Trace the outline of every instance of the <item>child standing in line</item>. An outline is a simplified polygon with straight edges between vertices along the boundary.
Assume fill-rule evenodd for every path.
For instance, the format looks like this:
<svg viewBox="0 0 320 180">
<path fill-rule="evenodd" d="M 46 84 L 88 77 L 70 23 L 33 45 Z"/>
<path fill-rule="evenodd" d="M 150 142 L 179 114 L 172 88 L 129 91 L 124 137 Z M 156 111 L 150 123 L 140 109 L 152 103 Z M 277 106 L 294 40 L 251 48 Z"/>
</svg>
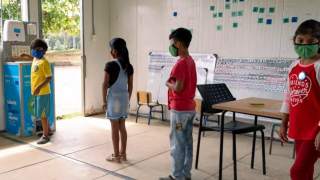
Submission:
<svg viewBox="0 0 320 180">
<path fill-rule="evenodd" d="M 109 45 L 111 49 L 111 54 L 115 61 L 108 62 L 105 67 L 105 73 L 102 91 L 103 99 L 103 107 L 106 111 L 106 116 L 111 122 L 113 146 L 114 150 L 114 154 L 110 155 L 106 160 L 108 161 L 120 163 L 122 161 L 127 161 L 126 153 L 127 139 L 127 133 L 125 125 L 125 120 L 128 116 L 128 112 L 129 102 L 131 97 L 133 85 L 133 74 L 134 72 L 133 67 L 130 63 L 129 58 L 129 53 L 126 44 L 125 40 L 119 38 L 115 38 L 110 41 Z M 121 148 L 119 151 L 119 143 L 121 138 Z M 120 140 L 119 138 L 119 132 L 120 133 Z"/>
<path fill-rule="evenodd" d="M 192 35 L 190 31 L 184 28 L 178 28 L 170 34 L 169 38 L 171 43 L 169 50 L 172 56 L 176 57 L 179 56 L 179 58 L 172 70 L 169 78 L 166 84 L 169 90 L 168 95 L 169 99 L 168 106 L 171 111 L 170 113 L 171 129 L 170 138 L 171 160 L 172 163 L 171 168 L 171 174 L 167 177 L 160 178 L 160 180 L 170 180 L 174 179 L 181 180 L 187 180 L 191 179 L 191 174 L 193 155 L 193 139 L 192 135 L 193 125 L 193 120 L 195 116 L 195 104 L 194 100 L 197 82 L 196 69 L 195 63 L 193 59 L 189 54 L 188 48 L 192 39 Z"/>
<path fill-rule="evenodd" d="M 290 171 L 291 180 L 312 180 L 314 173 L 314 166 L 320 155 L 320 48 L 320 22 L 313 20 L 307 20 L 300 25 L 296 31 L 294 37 L 294 46 L 296 52 L 300 57 L 298 61 L 293 64 L 289 72 L 288 83 L 288 94 L 284 102 L 281 110 L 284 114 L 280 132 L 280 137 L 283 142 L 287 142 L 289 137 L 295 140 L 296 154 L 296 159 Z M 287 133 L 288 128 L 289 129 L 288 136 Z"/>
<path fill-rule="evenodd" d="M 44 144 L 50 141 L 49 134 L 50 134 L 50 130 L 49 126 L 48 119 L 50 112 L 50 93 L 51 95 L 50 87 L 50 83 L 52 75 L 50 66 L 48 61 L 44 57 L 48 47 L 45 41 L 41 39 L 35 39 L 31 44 L 31 54 L 34 58 L 32 63 L 31 72 L 31 92 L 34 97 L 35 95 L 35 113 L 36 119 L 41 119 L 41 122 L 43 130 L 43 134 L 37 143 L 40 144 Z"/>
</svg>

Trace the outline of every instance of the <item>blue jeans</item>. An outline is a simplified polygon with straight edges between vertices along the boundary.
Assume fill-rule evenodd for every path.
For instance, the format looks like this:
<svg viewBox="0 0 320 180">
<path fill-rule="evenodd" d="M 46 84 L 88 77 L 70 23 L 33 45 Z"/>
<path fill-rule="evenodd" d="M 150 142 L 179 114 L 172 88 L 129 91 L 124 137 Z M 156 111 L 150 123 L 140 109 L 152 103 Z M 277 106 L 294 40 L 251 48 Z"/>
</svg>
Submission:
<svg viewBox="0 0 320 180">
<path fill-rule="evenodd" d="M 190 112 L 176 111 L 172 110 L 170 113 L 171 124 L 170 143 L 171 154 L 172 170 L 171 174 L 177 179 L 191 178 L 191 174 L 193 155 L 193 139 L 192 135 L 193 127 L 193 120 L 195 116 L 195 112 Z"/>
</svg>

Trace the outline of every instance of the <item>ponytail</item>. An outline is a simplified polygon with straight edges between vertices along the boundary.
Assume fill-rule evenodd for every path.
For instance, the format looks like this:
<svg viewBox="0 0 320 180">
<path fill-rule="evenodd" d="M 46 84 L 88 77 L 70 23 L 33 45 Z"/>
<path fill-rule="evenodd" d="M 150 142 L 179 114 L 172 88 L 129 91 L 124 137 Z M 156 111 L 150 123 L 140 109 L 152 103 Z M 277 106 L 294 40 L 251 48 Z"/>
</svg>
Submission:
<svg viewBox="0 0 320 180">
<path fill-rule="evenodd" d="M 110 48 L 116 50 L 118 55 L 118 59 L 120 63 L 122 68 L 127 72 L 127 69 L 129 66 L 130 65 L 129 52 L 127 48 L 125 40 L 121 38 L 115 38 L 111 40 L 109 44 Z"/>
</svg>

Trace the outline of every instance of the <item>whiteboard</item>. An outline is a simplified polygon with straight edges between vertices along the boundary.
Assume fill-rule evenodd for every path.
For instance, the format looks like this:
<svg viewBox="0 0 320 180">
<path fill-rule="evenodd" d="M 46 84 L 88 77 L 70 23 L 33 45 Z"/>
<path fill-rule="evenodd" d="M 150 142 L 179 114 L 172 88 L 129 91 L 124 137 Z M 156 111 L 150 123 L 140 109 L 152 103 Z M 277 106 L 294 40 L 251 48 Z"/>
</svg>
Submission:
<svg viewBox="0 0 320 180">
<path fill-rule="evenodd" d="M 147 90 L 151 92 L 153 101 L 157 101 L 161 104 L 167 105 L 168 101 L 167 91 L 166 82 L 169 78 L 171 70 L 176 62 L 178 58 L 172 57 L 169 53 L 165 52 L 153 52 L 149 54 L 149 65 L 148 67 L 149 71 L 149 75 L 147 85 Z M 214 78 L 214 72 L 216 60 L 216 55 L 212 54 L 199 54 L 193 53 L 195 54 L 191 54 L 194 60 L 196 65 L 197 77 L 197 84 L 201 84 L 212 83 Z M 201 98 L 200 94 L 196 91 L 196 97 Z"/>
</svg>

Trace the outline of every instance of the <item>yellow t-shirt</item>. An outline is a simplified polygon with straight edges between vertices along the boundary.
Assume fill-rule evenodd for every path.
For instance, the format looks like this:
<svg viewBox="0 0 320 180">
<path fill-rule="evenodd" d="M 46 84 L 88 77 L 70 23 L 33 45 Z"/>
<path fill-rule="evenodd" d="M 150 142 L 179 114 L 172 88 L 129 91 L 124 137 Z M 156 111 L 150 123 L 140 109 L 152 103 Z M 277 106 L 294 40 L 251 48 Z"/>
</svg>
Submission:
<svg viewBox="0 0 320 180">
<path fill-rule="evenodd" d="M 34 92 L 37 87 L 47 79 L 45 78 L 51 77 L 52 75 L 50 65 L 48 61 L 44 58 L 43 58 L 39 60 L 35 58 L 34 57 L 31 68 L 31 92 L 33 96 L 34 94 Z M 46 85 L 41 88 L 39 94 L 37 95 L 46 95 L 51 93 L 50 88 L 50 83 L 47 83 Z"/>
</svg>

